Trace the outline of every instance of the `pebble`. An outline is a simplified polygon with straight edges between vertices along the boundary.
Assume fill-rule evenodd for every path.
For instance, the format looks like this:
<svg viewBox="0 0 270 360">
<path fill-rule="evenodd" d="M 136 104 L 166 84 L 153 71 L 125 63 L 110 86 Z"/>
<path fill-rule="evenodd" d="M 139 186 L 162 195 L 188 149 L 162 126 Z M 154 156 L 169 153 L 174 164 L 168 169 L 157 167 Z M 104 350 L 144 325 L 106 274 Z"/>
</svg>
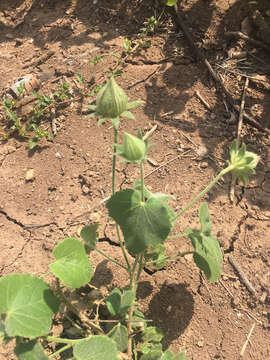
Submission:
<svg viewBox="0 0 270 360">
<path fill-rule="evenodd" d="M 62 157 L 62 155 L 58 152 L 57 151 L 55 155 L 57 159 L 58 158 L 61 159 Z"/>
<path fill-rule="evenodd" d="M 203 347 L 204 346 L 204 342 L 205 341 L 202 340 L 198 341 L 197 345 L 200 347 Z"/>
<path fill-rule="evenodd" d="M 34 169 L 30 169 L 26 172 L 25 179 L 28 183 L 28 181 L 33 181 L 35 178 Z"/>
<path fill-rule="evenodd" d="M 205 161 L 201 163 L 200 167 L 203 169 L 204 169 L 208 167 L 208 163 Z"/>
<path fill-rule="evenodd" d="M 82 186 L 82 190 L 83 194 L 89 194 L 90 190 L 88 186 L 85 184 Z"/>
</svg>

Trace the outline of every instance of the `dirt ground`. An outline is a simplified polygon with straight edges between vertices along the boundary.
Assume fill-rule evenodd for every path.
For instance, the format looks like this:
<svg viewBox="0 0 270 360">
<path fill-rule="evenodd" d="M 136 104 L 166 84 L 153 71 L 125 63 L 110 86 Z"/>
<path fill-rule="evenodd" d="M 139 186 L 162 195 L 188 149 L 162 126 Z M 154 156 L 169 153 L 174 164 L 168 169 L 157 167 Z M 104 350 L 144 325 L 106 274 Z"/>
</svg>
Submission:
<svg viewBox="0 0 270 360">
<path fill-rule="evenodd" d="M 144 134 L 157 124 L 152 140 L 155 144 L 150 154 L 153 163 L 146 163 L 146 185 L 154 191 L 166 192 L 175 196 L 173 208 L 182 208 L 207 185 L 228 159 L 228 147 L 237 135 L 238 113 L 234 112 L 223 93 L 215 85 L 202 61 L 197 61 L 181 29 L 177 26 L 173 11 L 164 11 L 157 1 L 143 0 L 122 1 L 56 0 L 1 0 L 0 7 L 0 90 L 2 100 L 17 79 L 27 74 L 35 75 L 41 82 L 39 92 L 49 94 L 56 90 L 59 83 L 68 82 L 76 98 L 78 89 L 76 74 L 83 75 L 89 89 L 104 82 L 108 73 L 116 68 L 117 60 L 111 53 L 123 56 L 123 39 L 128 38 L 136 42 L 144 21 L 154 15 L 158 20 L 158 26 L 152 35 L 146 36 L 152 46 L 137 51 L 124 62 L 122 75 L 116 78 L 131 100 L 141 99 L 146 102 L 133 112 L 137 120 L 122 119 L 120 130 L 134 133 L 140 127 Z M 230 176 L 225 177 L 206 197 L 212 218 L 214 233 L 220 242 L 224 255 L 223 273 L 220 281 L 214 284 L 209 283 L 196 267 L 190 257 L 168 263 L 165 269 L 152 274 L 144 273 L 138 291 L 141 309 L 165 334 L 164 349 L 169 348 L 175 352 L 186 351 L 191 360 L 227 359 L 262 360 L 270 359 L 269 331 L 270 327 L 270 165 L 269 108 L 269 52 L 257 45 L 237 37 L 227 37 L 225 33 L 241 31 L 267 46 L 267 38 L 254 20 L 254 15 L 246 0 L 183 0 L 179 7 L 189 32 L 194 36 L 194 41 L 219 75 L 236 103 L 240 104 L 246 76 L 250 79 L 245 98 L 245 111 L 259 123 L 259 129 L 244 120 L 240 136 L 249 149 L 260 155 L 262 160 L 246 189 L 236 184 L 234 204 L 229 201 Z M 113 133 L 109 122 L 97 127 L 96 120 L 87 118 L 87 105 L 96 97 L 92 96 L 68 102 L 55 112 L 56 135 L 50 140 L 42 139 L 34 150 L 29 150 L 28 142 L 15 134 L 0 143 L 0 235 L 0 276 L 12 273 L 29 273 L 40 276 L 48 271 L 48 265 L 52 260 L 52 250 L 59 241 L 68 236 L 76 236 L 80 225 L 95 221 L 102 223 L 100 237 L 115 239 L 112 226 L 108 224 L 105 206 L 99 204 L 111 192 L 111 160 Z M 100 287 L 105 294 L 116 286 L 127 286 L 128 277 L 99 255 L 90 253 L 95 268 L 94 285 Z M 119 164 L 117 168 L 117 184 L 123 188 L 134 182 L 138 174 L 132 165 Z M 182 218 L 175 231 L 198 226 L 197 205 Z M 231 255 L 237 261 L 254 288 L 254 294 L 250 293 L 228 260 Z M 166 244 L 168 254 L 190 250 L 190 244 L 182 240 L 170 240 Z M 120 248 L 101 240 L 99 247 L 121 260 Z M 4 110 L 0 111 L 0 133 L 6 133 L 9 126 Z M 264 1 L 259 1 L 261 14 L 270 20 L 270 6 Z M 13 359 L 10 347 L 1 346 L 0 359 Z M 51 133 L 51 114 L 39 126 Z M 242 358 L 240 353 L 254 324 L 254 328 Z M 104 59 L 95 65 L 90 60 L 100 55 Z M 208 102 L 208 109 L 195 93 L 199 93 Z M 25 175 L 32 169 L 34 173 L 28 182 Z M 21 111 L 27 112 L 27 105 L 22 104 Z"/>
</svg>

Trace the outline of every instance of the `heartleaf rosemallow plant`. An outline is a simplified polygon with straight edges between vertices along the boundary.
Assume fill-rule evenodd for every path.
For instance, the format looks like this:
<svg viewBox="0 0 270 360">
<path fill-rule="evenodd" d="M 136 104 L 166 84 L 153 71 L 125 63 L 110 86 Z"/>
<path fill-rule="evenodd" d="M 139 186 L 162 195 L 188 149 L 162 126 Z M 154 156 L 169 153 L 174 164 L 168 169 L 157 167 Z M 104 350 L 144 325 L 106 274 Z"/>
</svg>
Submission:
<svg viewBox="0 0 270 360">
<path fill-rule="evenodd" d="M 173 234 L 174 225 L 184 213 L 203 197 L 225 174 L 231 172 L 234 180 L 239 179 L 246 185 L 250 174 L 254 174 L 259 158 L 256 154 L 246 151 L 245 144 L 239 149 L 236 141 L 231 145 L 228 164 L 201 193 L 196 196 L 183 210 L 175 213 L 167 202 L 173 197 L 167 194 L 150 192 L 144 184 L 144 164 L 151 146 L 148 139 L 143 139 L 140 130 L 136 136 L 125 132 L 122 144 L 118 144 L 118 129 L 120 116 L 126 116 L 133 103 L 128 103 L 127 96 L 111 77 L 98 97 L 94 116 L 111 119 L 114 130 L 112 193 L 106 204 L 108 214 L 115 222 L 116 235 L 123 254 L 123 262 L 116 259 L 99 249 L 98 237 L 99 224 L 95 223 L 84 226 L 80 233 L 80 240 L 72 237 L 65 239 L 57 245 L 53 251 L 54 261 L 50 264 L 49 269 L 56 279 L 52 288 L 42 279 L 28 274 L 18 274 L 6 275 L 0 279 L 0 338 L 6 345 L 11 339 L 16 338 L 15 354 L 19 360 L 44 360 L 54 358 L 68 349 L 77 360 L 188 360 L 184 352 L 175 355 L 169 350 L 162 350 L 162 332 L 146 320 L 137 299 L 137 289 L 141 275 L 145 268 L 150 266 L 157 270 L 166 267 L 167 260 L 192 254 L 195 263 L 209 281 L 216 282 L 221 275 L 223 257 L 219 243 L 213 234 L 210 216 L 206 202 L 201 203 L 198 214 L 200 227 L 196 229 L 189 228 L 180 234 Z M 99 291 L 89 284 L 94 272 L 89 258 L 94 250 L 116 265 L 129 276 L 129 284 L 123 284 L 122 288 L 114 288 L 105 299 Z M 117 157 L 122 161 L 126 161 L 140 168 L 140 177 L 132 188 L 116 191 L 115 180 L 115 166 Z M 59 309 L 62 302 L 60 319 L 65 317 L 76 332 L 75 338 L 54 337 L 50 335 L 53 318 Z M 166 256 L 166 240 L 185 237 L 190 240 L 193 251 Z M 71 301 L 74 292 L 82 295 L 88 292 L 86 302 L 89 306 L 89 311 L 86 315 L 77 304 Z M 63 344 L 48 356 L 53 346 L 47 347 L 48 342 Z M 101 305 L 106 307 L 106 311 L 99 311 Z"/>
</svg>

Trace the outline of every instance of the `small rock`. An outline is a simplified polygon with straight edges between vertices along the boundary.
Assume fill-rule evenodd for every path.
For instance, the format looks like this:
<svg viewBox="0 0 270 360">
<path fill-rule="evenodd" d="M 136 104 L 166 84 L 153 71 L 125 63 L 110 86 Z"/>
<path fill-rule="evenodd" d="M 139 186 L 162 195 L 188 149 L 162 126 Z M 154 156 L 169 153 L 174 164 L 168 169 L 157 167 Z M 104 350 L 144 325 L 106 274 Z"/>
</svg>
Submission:
<svg viewBox="0 0 270 360">
<path fill-rule="evenodd" d="M 9 146 L 8 149 L 8 154 L 10 154 L 16 151 L 16 147 L 14 146 Z"/>
<path fill-rule="evenodd" d="M 217 119 L 216 118 L 216 114 L 215 113 L 211 113 L 210 115 L 210 119 L 213 120 Z"/>
<path fill-rule="evenodd" d="M 57 159 L 58 158 L 61 159 L 62 157 L 62 155 L 58 152 L 57 151 L 55 155 Z"/>
<path fill-rule="evenodd" d="M 202 340 L 198 341 L 197 345 L 200 347 L 203 347 L 204 346 L 204 342 L 205 341 Z"/>
<path fill-rule="evenodd" d="M 35 179 L 34 169 L 30 169 L 26 172 L 25 179 L 27 182 L 32 181 Z"/>
<path fill-rule="evenodd" d="M 203 169 L 204 169 L 208 167 L 208 163 L 205 161 L 201 163 L 200 167 Z"/>
<path fill-rule="evenodd" d="M 82 187 L 82 190 L 83 194 L 86 194 L 84 195 L 89 194 L 90 190 L 88 186 L 89 185 L 84 184 Z"/>
</svg>

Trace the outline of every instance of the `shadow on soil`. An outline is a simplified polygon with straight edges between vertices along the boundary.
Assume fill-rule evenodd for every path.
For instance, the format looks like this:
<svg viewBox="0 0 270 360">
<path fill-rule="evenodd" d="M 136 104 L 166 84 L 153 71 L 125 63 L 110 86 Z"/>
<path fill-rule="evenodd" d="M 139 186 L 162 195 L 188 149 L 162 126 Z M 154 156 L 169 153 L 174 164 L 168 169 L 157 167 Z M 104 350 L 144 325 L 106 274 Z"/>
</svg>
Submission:
<svg viewBox="0 0 270 360">
<path fill-rule="evenodd" d="M 168 348 L 172 341 L 178 338 L 182 334 L 192 318 L 194 311 L 194 300 L 186 285 L 182 283 L 177 284 L 177 283 L 167 285 L 164 283 L 160 288 L 159 292 L 153 297 L 149 304 L 149 312 L 145 315 L 153 320 L 154 324 L 161 329 L 164 335 L 163 344 L 164 348 Z"/>
</svg>

